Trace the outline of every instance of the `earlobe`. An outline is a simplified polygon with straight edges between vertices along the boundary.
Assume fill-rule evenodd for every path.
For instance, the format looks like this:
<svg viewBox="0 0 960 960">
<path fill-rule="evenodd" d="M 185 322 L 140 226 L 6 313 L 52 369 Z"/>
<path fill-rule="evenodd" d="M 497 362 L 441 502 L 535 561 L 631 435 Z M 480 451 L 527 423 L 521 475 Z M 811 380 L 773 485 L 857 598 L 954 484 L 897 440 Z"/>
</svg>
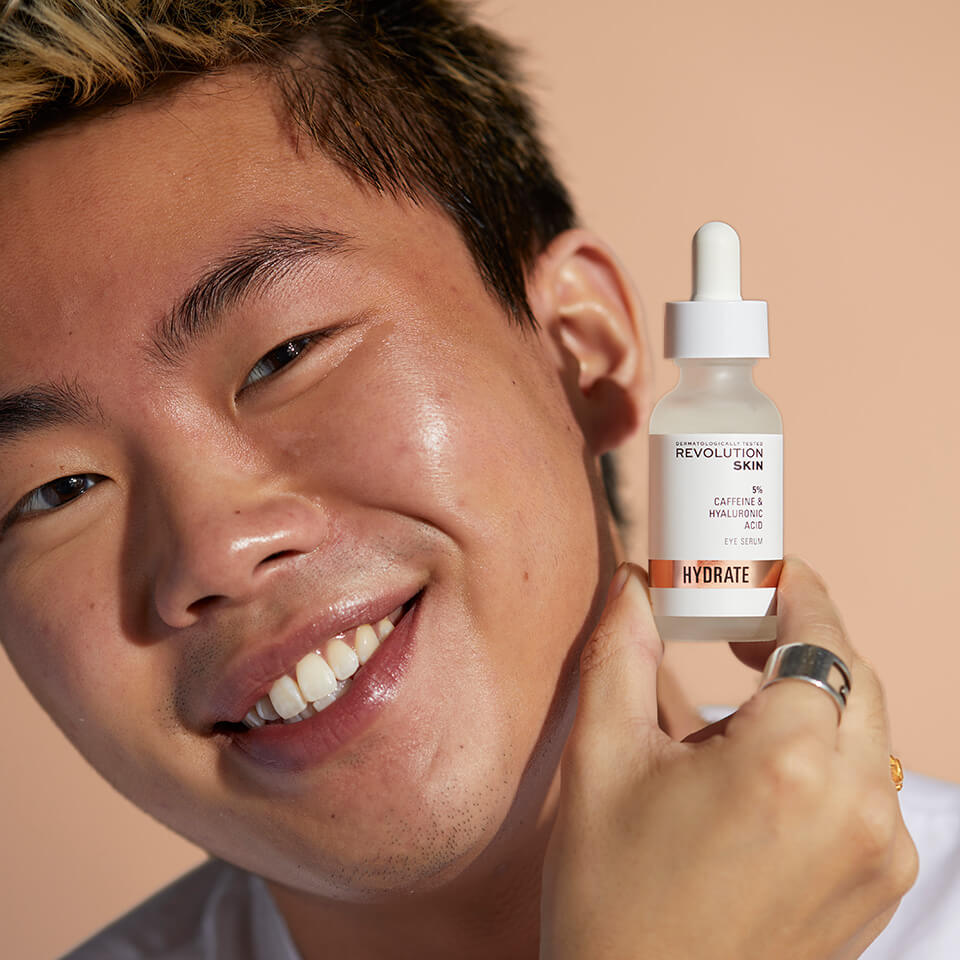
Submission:
<svg viewBox="0 0 960 960">
<path fill-rule="evenodd" d="M 531 285 L 530 302 L 544 332 L 552 341 L 561 374 L 568 382 L 575 371 L 575 383 L 565 383 L 586 437 L 597 455 L 620 444 L 645 420 L 648 401 L 649 359 L 637 300 L 631 283 L 612 251 L 593 233 L 579 229 L 566 232 L 555 239 L 541 257 Z"/>
</svg>

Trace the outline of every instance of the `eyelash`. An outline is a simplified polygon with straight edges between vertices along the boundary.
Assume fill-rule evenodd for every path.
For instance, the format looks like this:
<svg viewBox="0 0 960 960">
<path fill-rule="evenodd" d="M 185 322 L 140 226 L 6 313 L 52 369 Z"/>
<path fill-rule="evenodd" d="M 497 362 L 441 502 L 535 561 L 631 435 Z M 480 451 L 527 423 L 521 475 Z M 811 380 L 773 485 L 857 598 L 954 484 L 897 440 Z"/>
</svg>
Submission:
<svg viewBox="0 0 960 960">
<path fill-rule="evenodd" d="M 279 345 L 260 358 L 249 372 L 240 388 L 241 393 L 256 387 L 261 383 L 301 359 L 320 340 L 329 335 L 329 331 L 320 331 L 291 339 Z M 274 356 L 279 360 L 288 360 L 274 369 L 267 372 L 252 382 L 248 381 L 257 372 L 258 368 L 269 363 Z M 299 351 L 295 355 L 291 355 L 291 351 L 299 345 Z M 285 358 L 283 352 L 287 353 Z"/>
<path fill-rule="evenodd" d="M 56 511 L 78 499 L 100 482 L 108 478 L 97 474 L 80 474 L 61 477 L 35 488 L 23 497 L 3 519 L 0 525 L 0 534 L 15 522 L 31 516 Z M 67 490 L 63 492 L 68 498 L 59 503 L 42 506 L 37 505 L 31 506 L 31 502 L 39 502 L 43 500 L 46 492 L 51 490 L 57 496 L 56 485 L 67 485 Z M 83 484 L 90 483 L 81 487 L 78 481 Z"/>
</svg>

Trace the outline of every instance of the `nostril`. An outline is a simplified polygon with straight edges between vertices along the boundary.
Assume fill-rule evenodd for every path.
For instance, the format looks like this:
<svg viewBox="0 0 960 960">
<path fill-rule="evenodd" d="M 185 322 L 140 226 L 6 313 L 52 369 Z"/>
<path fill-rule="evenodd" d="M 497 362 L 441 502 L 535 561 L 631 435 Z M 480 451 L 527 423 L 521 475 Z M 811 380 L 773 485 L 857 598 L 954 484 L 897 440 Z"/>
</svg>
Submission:
<svg viewBox="0 0 960 960">
<path fill-rule="evenodd" d="M 260 563 L 260 565 L 268 564 L 269 563 L 298 555 L 299 551 L 293 550 L 286 550 L 274 553 L 264 558 Z"/>
<path fill-rule="evenodd" d="M 194 616 L 200 616 L 204 611 L 224 598 L 222 595 L 210 595 L 201 598 L 191 603 L 187 609 L 190 614 Z"/>
</svg>

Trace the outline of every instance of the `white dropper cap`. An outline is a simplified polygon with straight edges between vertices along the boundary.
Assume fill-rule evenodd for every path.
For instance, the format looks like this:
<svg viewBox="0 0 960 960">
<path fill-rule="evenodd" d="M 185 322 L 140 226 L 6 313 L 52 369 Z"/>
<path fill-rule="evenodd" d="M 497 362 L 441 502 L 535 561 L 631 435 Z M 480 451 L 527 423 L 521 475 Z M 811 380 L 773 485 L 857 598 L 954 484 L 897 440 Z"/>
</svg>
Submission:
<svg viewBox="0 0 960 960">
<path fill-rule="evenodd" d="M 767 305 L 765 301 L 742 300 L 740 294 L 740 242 L 737 232 L 729 225 L 719 220 L 702 225 L 693 238 L 693 295 L 690 301 L 669 302 L 666 306 L 664 356 L 671 358 L 752 358 L 769 356 Z"/>
</svg>

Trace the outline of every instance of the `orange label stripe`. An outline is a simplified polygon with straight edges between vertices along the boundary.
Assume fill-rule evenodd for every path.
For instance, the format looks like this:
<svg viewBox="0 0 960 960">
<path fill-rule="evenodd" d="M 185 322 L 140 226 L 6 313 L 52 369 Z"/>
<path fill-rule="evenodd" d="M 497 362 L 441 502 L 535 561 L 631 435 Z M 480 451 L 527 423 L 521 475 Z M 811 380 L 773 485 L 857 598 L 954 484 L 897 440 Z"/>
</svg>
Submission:
<svg viewBox="0 0 960 960">
<path fill-rule="evenodd" d="M 773 588 L 777 587 L 783 560 L 743 561 L 715 561 L 697 560 L 685 561 L 650 559 L 649 564 L 649 585 L 654 588 L 728 589 Z"/>
</svg>

